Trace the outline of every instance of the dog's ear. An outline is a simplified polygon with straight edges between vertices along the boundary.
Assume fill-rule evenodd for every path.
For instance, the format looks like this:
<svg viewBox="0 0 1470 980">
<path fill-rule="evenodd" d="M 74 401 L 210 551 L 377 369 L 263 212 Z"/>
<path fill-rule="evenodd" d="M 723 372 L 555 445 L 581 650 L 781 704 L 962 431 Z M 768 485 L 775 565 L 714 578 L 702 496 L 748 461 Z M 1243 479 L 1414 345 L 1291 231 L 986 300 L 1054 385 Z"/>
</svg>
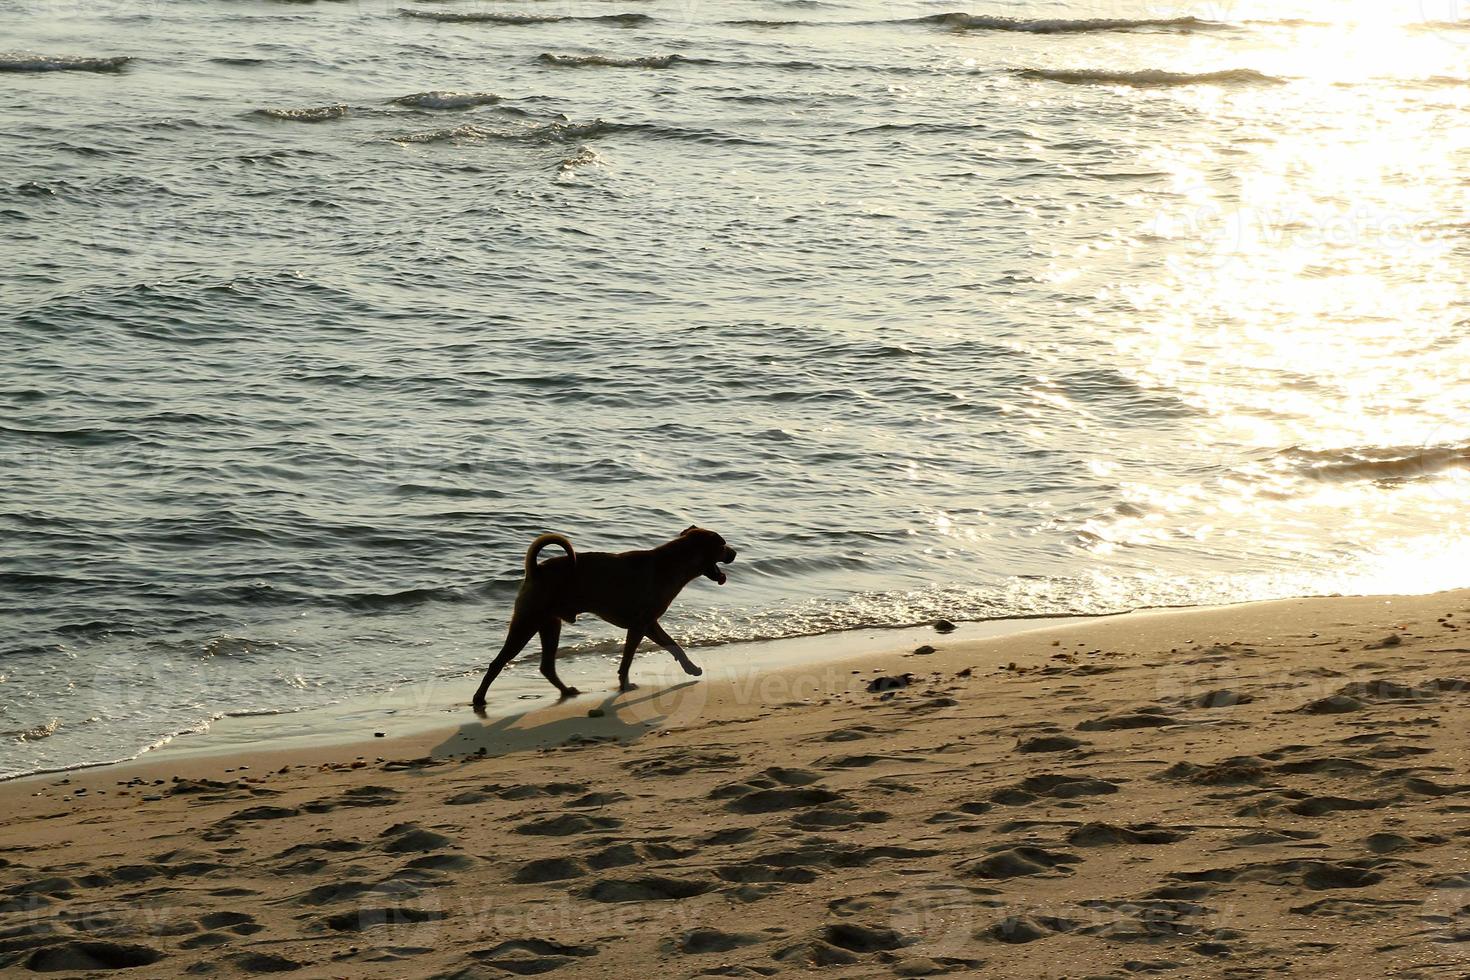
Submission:
<svg viewBox="0 0 1470 980">
<path fill-rule="evenodd" d="M 699 529 L 697 525 L 691 525 L 680 533 L 680 536 L 684 536 L 690 534 L 690 533 Z"/>
</svg>

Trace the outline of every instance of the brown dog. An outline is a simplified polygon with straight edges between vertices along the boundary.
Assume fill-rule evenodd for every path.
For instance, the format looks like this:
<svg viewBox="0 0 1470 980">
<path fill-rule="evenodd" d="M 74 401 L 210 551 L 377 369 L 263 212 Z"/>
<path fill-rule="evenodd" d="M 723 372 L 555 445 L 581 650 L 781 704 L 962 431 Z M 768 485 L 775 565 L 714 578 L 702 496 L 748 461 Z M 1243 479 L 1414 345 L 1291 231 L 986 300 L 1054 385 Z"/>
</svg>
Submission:
<svg viewBox="0 0 1470 980">
<path fill-rule="evenodd" d="M 701 574 L 723 586 L 727 577 L 717 565 L 734 561 L 736 554 L 717 533 L 691 525 L 676 538 L 653 549 L 612 554 L 596 552 L 576 554 L 568 538 L 558 534 L 543 534 L 532 543 L 525 557 L 525 576 L 516 599 L 504 645 L 485 673 L 471 704 L 483 706 L 487 689 L 503 669 L 538 632 L 542 643 L 540 671 L 566 698 L 580 693 L 562 682 L 554 668 L 561 622 L 573 623 L 577 615 L 586 611 L 628 631 L 618 674 L 621 691 L 635 688 L 628 676 L 634 653 L 645 635 L 667 649 L 687 674 L 698 676 L 703 673 L 657 622 L 682 589 Z M 538 551 L 552 543 L 567 553 L 537 565 Z"/>
</svg>

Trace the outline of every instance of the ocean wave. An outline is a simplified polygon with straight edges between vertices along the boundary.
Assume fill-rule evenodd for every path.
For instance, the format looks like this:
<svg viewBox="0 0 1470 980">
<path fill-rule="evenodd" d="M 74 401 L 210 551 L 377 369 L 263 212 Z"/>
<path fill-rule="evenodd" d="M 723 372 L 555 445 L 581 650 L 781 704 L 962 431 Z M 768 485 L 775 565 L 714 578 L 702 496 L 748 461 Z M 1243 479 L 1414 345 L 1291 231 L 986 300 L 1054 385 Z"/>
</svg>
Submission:
<svg viewBox="0 0 1470 980">
<path fill-rule="evenodd" d="M 586 123 L 554 122 L 516 129 L 498 129 L 480 125 L 468 124 L 450 129 L 434 130 L 392 138 L 391 142 L 418 144 L 460 140 L 541 143 L 573 142 L 610 134 L 644 128 L 636 125 L 611 123 L 599 119 Z"/>
<path fill-rule="evenodd" d="M 1415 79 L 1395 80 L 1396 84 L 1409 85 L 1420 87 L 1461 87 L 1470 86 L 1470 78 L 1453 76 L 1434 75 Z"/>
<path fill-rule="evenodd" d="M 558 165 L 558 170 L 563 173 L 575 170 L 585 166 L 593 166 L 601 163 L 601 158 L 591 147 L 581 146 L 577 152 L 562 159 Z"/>
<path fill-rule="evenodd" d="M 13 739 L 18 742 L 34 742 L 50 737 L 59 729 L 62 721 L 54 716 L 47 721 L 29 728 L 0 732 L 0 737 Z"/>
<path fill-rule="evenodd" d="M 66 71 L 99 72 L 119 72 L 134 59 L 130 56 L 104 57 L 58 56 L 13 53 L 0 56 L 0 72 L 27 73 Z"/>
<path fill-rule="evenodd" d="M 1128 86 L 1133 87 L 1174 87 L 1198 85 L 1266 85 L 1285 84 L 1285 80 L 1250 69 L 1234 69 L 1201 73 L 1181 73 L 1156 70 L 1120 71 L 1094 70 L 1021 69 L 1010 69 L 1011 73 L 1020 78 L 1053 81 L 1067 84 Z"/>
<path fill-rule="evenodd" d="M 1240 22 L 1246 25 L 1268 27 L 1295 28 L 1329 28 L 1335 26 L 1331 21 L 1320 21 L 1298 18 L 1283 18 L 1281 19 L 1249 19 Z"/>
<path fill-rule="evenodd" d="M 560 67 L 622 67 L 664 69 L 687 59 L 677 54 L 623 58 L 599 55 L 562 55 L 551 53 L 541 53 L 537 60 L 543 63 Z"/>
<path fill-rule="evenodd" d="M 61 444 L 78 447 L 95 447 L 138 442 L 138 435 L 123 428 L 83 427 L 64 429 L 47 429 L 0 425 L 0 434 L 17 441 Z M 53 197 L 55 192 L 47 188 L 33 190 L 28 193 Z M 42 188 L 46 185 L 37 185 Z"/>
<path fill-rule="evenodd" d="M 1228 25 L 1191 16 L 1155 19 L 1024 19 L 987 15 L 977 15 L 961 12 L 950 12 L 890 23 L 916 23 L 933 25 L 952 30 L 967 30 L 1054 34 L 1140 31 L 1190 32 L 1204 30 L 1228 29 Z"/>
<path fill-rule="evenodd" d="M 749 18 L 745 19 L 733 19 L 720 22 L 727 26 L 764 27 L 771 28 L 802 26 L 817 26 L 815 22 L 802 20 Z"/>
<path fill-rule="evenodd" d="M 342 118 L 349 114 L 350 108 L 343 103 L 323 106 L 300 108 L 263 108 L 254 110 L 250 115 L 281 121 L 316 123 Z"/>
<path fill-rule="evenodd" d="M 433 109 L 457 109 L 496 104 L 501 101 L 500 97 L 491 93 L 467 93 L 447 91 L 430 91 L 397 97 L 391 101 L 395 104 L 416 108 Z"/>
<path fill-rule="evenodd" d="M 414 588 L 392 593 L 364 593 L 339 596 L 338 603 L 345 608 L 360 612 L 389 612 L 433 602 L 456 603 L 479 601 L 482 597 L 459 589 L 436 587 Z"/>
<path fill-rule="evenodd" d="M 389 138 L 391 142 L 406 144 L 428 144 L 451 141 L 500 142 L 551 144 L 585 141 L 608 135 L 637 133 L 657 138 L 729 145 L 760 145 L 760 140 L 711 130 L 682 128 L 646 123 L 618 123 L 598 119 L 583 123 L 557 121 L 517 128 L 496 128 L 484 125 L 468 124 L 448 129 L 432 130 Z"/>
<path fill-rule="evenodd" d="M 550 14 L 546 15 L 513 13 L 483 12 L 472 12 L 462 13 L 400 9 L 400 16 L 446 23 L 490 23 L 512 25 L 524 25 L 570 21 L 613 23 L 622 26 L 633 26 L 652 22 L 654 17 L 640 13 L 628 13 L 588 16 Z"/>
<path fill-rule="evenodd" d="M 1470 443 L 1451 443 L 1439 445 L 1400 447 L 1356 447 L 1322 450 L 1291 447 L 1278 455 L 1300 474 L 1311 479 L 1332 482 L 1367 480 L 1405 481 L 1426 478 L 1447 470 L 1470 468 Z"/>
<path fill-rule="evenodd" d="M 1458 21 L 1426 21 L 1410 23 L 1405 26 L 1410 30 L 1435 32 L 1444 31 L 1453 31 L 1457 32 L 1470 31 L 1470 20 L 1460 20 Z"/>
</svg>

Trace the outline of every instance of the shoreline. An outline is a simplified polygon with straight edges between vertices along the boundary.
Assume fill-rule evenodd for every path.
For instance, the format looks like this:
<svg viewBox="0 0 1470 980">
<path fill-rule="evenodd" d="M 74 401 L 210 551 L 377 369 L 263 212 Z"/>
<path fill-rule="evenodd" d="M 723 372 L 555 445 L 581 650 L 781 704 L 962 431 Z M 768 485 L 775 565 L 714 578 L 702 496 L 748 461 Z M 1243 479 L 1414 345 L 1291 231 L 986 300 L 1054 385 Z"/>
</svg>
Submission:
<svg viewBox="0 0 1470 980">
<path fill-rule="evenodd" d="M 327 704 L 280 711 L 262 710 L 225 713 L 200 724 L 204 727 L 170 734 L 124 758 L 42 769 L 0 777 L 0 788 L 14 782 L 144 765 L 161 757 L 182 764 L 195 757 L 216 757 L 260 751 L 267 744 L 270 751 L 323 751 L 355 745 L 391 746 L 392 740 L 451 726 L 450 717 L 470 708 L 454 691 L 474 684 L 479 670 L 463 674 L 433 676 L 385 690 L 352 695 Z M 1146 606 L 1105 613 L 1031 614 L 956 622 L 953 633 L 939 633 L 931 623 L 865 627 L 821 633 L 688 647 L 691 655 L 706 668 L 701 681 L 714 682 L 757 669 L 777 670 L 882 654 L 935 641 L 962 642 L 1115 617 L 1238 607 L 1264 602 L 1341 597 L 1337 594 L 1195 605 Z M 498 680 L 487 714 L 499 718 L 558 704 L 533 668 L 534 652 L 528 648 Z M 594 654 L 559 660 L 559 668 L 566 681 L 583 691 L 582 698 L 601 690 L 612 675 L 616 656 Z M 683 683 L 689 679 L 669 664 L 666 653 L 645 640 L 633 669 L 653 683 Z M 732 665 L 724 661 L 728 656 L 748 658 Z M 386 742 L 374 741 L 381 729 Z"/>
<path fill-rule="evenodd" d="M 1134 613 L 975 638 L 930 636 L 931 655 L 902 646 L 839 659 L 580 698 L 500 718 L 476 717 L 398 738 L 215 755 L 155 752 L 132 764 L 0 784 L 0 968 L 81 971 L 146 965 L 149 977 L 250 976 L 264 972 L 467 980 L 555 972 L 556 977 L 795 975 L 826 967 L 845 978 L 957 974 L 1023 978 L 1094 977 L 1384 976 L 1415 980 L 1466 975 L 1470 958 L 1470 589 L 1416 596 L 1329 597 Z M 873 684 L 908 673 L 910 684 Z"/>
<path fill-rule="evenodd" d="M 203 730 L 174 734 L 124 759 L 57 768 L 0 778 L 0 792 L 6 784 L 97 771 L 123 770 L 151 764 L 189 764 L 192 760 L 277 751 L 333 752 L 355 746 L 389 750 L 397 741 L 452 730 L 455 717 L 473 715 L 466 692 L 473 689 L 479 671 L 464 674 L 428 677 L 416 683 L 347 698 L 327 705 L 280 712 L 263 711 L 221 715 Z M 690 655 L 705 669 L 701 679 L 686 678 L 663 650 L 644 643 L 635 662 L 633 676 L 647 687 L 729 682 L 750 676 L 752 671 L 788 671 L 906 650 L 941 640 L 950 643 L 1013 635 L 1031 630 L 1155 610 L 1131 610 L 1117 613 L 1036 615 L 957 623 L 955 632 L 939 634 L 931 624 L 872 628 L 689 648 Z M 534 668 L 534 651 L 528 649 L 493 687 L 485 715 L 498 720 L 558 706 L 557 698 Z M 558 662 L 563 679 L 584 692 L 567 705 L 615 693 L 615 655 L 580 657 Z"/>
<path fill-rule="evenodd" d="M 453 692 L 473 685 L 479 670 L 462 674 L 433 676 L 385 690 L 352 695 L 327 704 L 280 711 L 264 710 L 226 713 L 201 723 L 202 728 L 170 734 L 124 758 L 41 769 L 0 777 L 0 788 L 14 782 L 144 765 L 165 755 L 170 762 L 260 751 L 262 746 L 312 751 L 359 745 L 389 746 L 392 740 L 451 726 L 450 717 L 468 709 L 468 703 Z M 942 640 L 950 644 L 1110 618 L 1243 607 L 1260 603 L 1345 597 L 1341 593 L 1210 604 L 1147 606 L 1113 612 L 1034 614 L 957 622 L 954 633 L 936 632 L 932 623 L 869 627 L 786 637 L 688 647 L 691 655 L 706 668 L 702 682 L 720 681 L 756 668 L 777 670 L 882 654 Z M 533 668 L 534 652 L 528 648 L 496 683 L 488 713 L 498 718 L 558 704 Z M 582 699 L 603 689 L 613 672 L 614 654 L 594 654 L 559 660 L 559 668 L 567 682 L 583 691 Z M 668 663 L 666 653 L 645 640 L 633 670 L 651 683 L 682 683 L 688 679 Z M 748 658 L 734 665 L 725 661 L 730 656 Z M 384 730 L 387 741 L 375 741 L 375 732 Z"/>
</svg>

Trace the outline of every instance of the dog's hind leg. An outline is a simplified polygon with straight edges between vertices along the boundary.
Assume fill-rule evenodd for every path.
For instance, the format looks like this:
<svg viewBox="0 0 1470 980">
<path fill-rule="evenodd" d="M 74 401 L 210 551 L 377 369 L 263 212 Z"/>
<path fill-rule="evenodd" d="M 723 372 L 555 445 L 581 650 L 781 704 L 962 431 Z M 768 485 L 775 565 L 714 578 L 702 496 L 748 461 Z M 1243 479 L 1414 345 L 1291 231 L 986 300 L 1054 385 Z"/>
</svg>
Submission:
<svg viewBox="0 0 1470 980">
<path fill-rule="evenodd" d="M 643 631 L 636 629 L 629 629 L 627 635 L 618 673 L 620 691 L 636 690 L 637 686 L 629 681 L 629 673 L 634 655 L 643 637 Z"/>
<path fill-rule="evenodd" d="M 563 683 L 556 672 L 555 661 L 561 625 L 560 620 L 553 616 L 540 629 L 542 648 L 540 663 L 540 671 L 544 677 L 558 689 L 562 698 L 574 697 L 581 692 Z"/>
<path fill-rule="evenodd" d="M 507 631 L 507 636 L 501 651 L 489 665 L 471 703 L 476 706 L 484 706 L 486 690 L 508 663 L 518 655 L 536 632 L 536 627 L 529 617 L 513 617 Z"/>
<path fill-rule="evenodd" d="M 703 673 L 702 669 L 690 660 L 683 649 L 666 633 L 655 620 L 646 630 L 648 636 L 671 653 L 676 661 L 686 673 L 692 676 L 699 676 Z"/>
</svg>

